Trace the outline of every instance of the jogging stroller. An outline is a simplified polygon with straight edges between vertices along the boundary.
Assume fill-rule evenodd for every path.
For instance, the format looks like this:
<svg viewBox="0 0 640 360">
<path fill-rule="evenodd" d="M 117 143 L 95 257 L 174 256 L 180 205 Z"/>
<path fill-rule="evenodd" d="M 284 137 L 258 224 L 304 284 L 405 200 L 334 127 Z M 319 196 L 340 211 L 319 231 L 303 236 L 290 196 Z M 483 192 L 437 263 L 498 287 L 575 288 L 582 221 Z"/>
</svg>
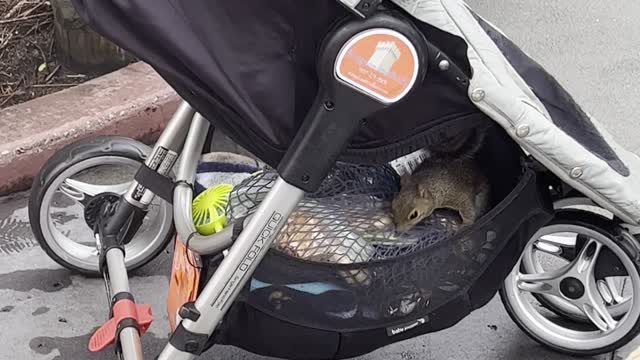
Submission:
<svg viewBox="0 0 640 360">
<path fill-rule="evenodd" d="M 636 259 L 640 248 L 633 232 L 640 219 L 640 159 L 619 146 L 542 67 L 460 0 L 312 0 L 297 2 L 284 0 L 96 1 L 74 0 L 78 13 L 97 31 L 154 67 L 184 100 L 152 150 L 125 138 L 102 137 L 74 143 L 52 158 L 35 181 L 30 211 L 34 232 L 49 255 L 63 265 L 87 273 L 104 274 L 112 297 L 111 319 L 93 337 L 89 348 L 98 351 L 113 343 L 126 360 L 143 358 L 139 337 L 150 325 L 149 307 L 135 304 L 126 273 L 152 259 L 172 237 L 171 221 L 177 233 L 168 307 L 174 333 L 158 359 L 193 359 L 215 344 L 234 345 L 259 354 L 292 359 L 335 359 L 359 356 L 388 344 L 447 328 L 487 303 L 506 284 L 501 293 L 514 320 L 533 338 L 559 351 L 588 354 L 608 351 L 633 339 L 640 326 L 638 299 L 616 291 L 612 277 L 630 277 L 634 285 L 640 283 Z M 491 179 L 492 209 L 470 227 L 460 230 L 445 217 L 432 217 L 410 235 L 397 235 L 378 214 L 399 187 L 398 167 L 388 165 L 440 140 L 480 129 L 489 134 L 477 158 Z M 232 189 L 226 210 L 228 225 L 213 235 L 201 235 L 194 227 L 191 214 L 196 169 L 208 136 L 215 126 L 265 163 L 267 167 Z M 95 236 L 98 252 L 81 258 L 44 232 L 47 201 L 56 190 L 81 201 L 86 221 Z M 141 163 L 132 182 L 123 187 L 94 187 L 65 179 L 81 164 L 96 164 L 116 158 Z M 522 294 L 532 293 L 549 310 L 594 327 L 586 332 L 571 331 L 526 312 Z M 520 257 L 524 250 L 557 255 L 569 263 L 548 272 L 532 256 Z M 142 231 L 152 203 L 157 204 L 155 216 L 163 220 Z"/>
</svg>

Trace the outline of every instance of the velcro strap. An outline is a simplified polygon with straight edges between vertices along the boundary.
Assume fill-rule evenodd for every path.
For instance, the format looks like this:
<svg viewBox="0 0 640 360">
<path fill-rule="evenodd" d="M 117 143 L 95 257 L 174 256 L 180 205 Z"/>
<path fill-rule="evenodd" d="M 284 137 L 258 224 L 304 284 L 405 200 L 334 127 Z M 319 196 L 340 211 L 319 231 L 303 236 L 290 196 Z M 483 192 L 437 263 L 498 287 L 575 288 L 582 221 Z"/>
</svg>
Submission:
<svg viewBox="0 0 640 360">
<path fill-rule="evenodd" d="M 164 176 L 144 165 L 142 165 L 139 169 L 134 178 L 139 183 L 161 198 L 171 204 L 173 200 L 174 183 L 173 180 L 168 177 Z"/>
</svg>

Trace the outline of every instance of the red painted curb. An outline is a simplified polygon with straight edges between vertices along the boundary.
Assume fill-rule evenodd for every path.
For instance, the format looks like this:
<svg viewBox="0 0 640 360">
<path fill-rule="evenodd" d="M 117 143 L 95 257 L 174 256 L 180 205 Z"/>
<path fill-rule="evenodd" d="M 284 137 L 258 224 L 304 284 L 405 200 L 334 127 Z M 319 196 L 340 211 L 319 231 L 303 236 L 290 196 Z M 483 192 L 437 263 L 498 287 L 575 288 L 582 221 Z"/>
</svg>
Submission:
<svg viewBox="0 0 640 360">
<path fill-rule="evenodd" d="M 78 86 L 11 107 L 0 111 L 0 195 L 22 190 L 28 189 L 34 177 L 47 159 L 60 148 L 80 138 L 105 134 L 127 136 L 149 143 L 155 140 L 179 104 L 179 98 L 167 83 L 159 77 L 151 67 L 142 63 L 136 63 L 115 72 L 87 82 Z"/>
</svg>

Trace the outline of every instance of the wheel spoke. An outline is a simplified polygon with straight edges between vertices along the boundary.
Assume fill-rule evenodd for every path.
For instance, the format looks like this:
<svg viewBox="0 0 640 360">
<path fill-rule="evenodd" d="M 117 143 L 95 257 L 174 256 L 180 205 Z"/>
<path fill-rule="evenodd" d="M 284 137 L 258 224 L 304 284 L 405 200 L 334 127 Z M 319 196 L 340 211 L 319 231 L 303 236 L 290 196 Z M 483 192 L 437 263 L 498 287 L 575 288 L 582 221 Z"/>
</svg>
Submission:
<svg viewBox="0 0 640 360">
<path fill-rule="evenodd" d="M 576 258 L 572 264 L 573 270 L 572 268 L 573 275 L 584 280 L 593 275 L 593 270 L 594 268 L 601 249 L 602 249 L 602 244 L 592 239 L 589 239 Z"/>
<path fill-rule="evenodd" d="M 598 280 L 597 283 L 597 288 L 599 293 L 607 305 L 611 305 L 614 304 L 615 300 L 611 289 L 604 280 Z"/>
<path fill-rule="evenodd" d="M 568 267 L 563 267 L 558 269 L 546 272 L 533 274 L 519 274 L 517 278 L 517 285 L 520 290 L 536 293 L 560 296 L 559 283 L 562 279 L 563 275 L 566 274 Z"/>
<path fill-rule="evenodd" d="M 569 247 L 575 246 L 577 234 L 573 233 L 558 233 L 552 234 L 542 236 L 537 242 L 542 242 L 554 245 L 560 247 L 564 246 Z"/>
<path fill-rule="evenodd" d="M 562 252 L 562 247 L 556 245 L 542 240 L 539 240 L 534 244 L 536 251 L 540 251 L 549 254 L 558 256 L 563 253 Z"/>
<path fill-rule="evenodd" d="M 595 326 L 600 330 L 604 332 L 608 332 L 613 330 L 617 325 L 617 321 L 615 321 L 607 311 L 604 305 L 595 307 L 585 303 L 582 309 L 584 313 Z"/>
<path fill-rule="evenodd" d="M 563 248 L 568 247 L 574 247 L 576 243 L 576 234 L 572 233 L 559 233 L 553 234 L 545 235 L 539 238 L 534 244 L 536 251 L 540 251 L 546 253 L 557 256 L 560 256 L 563 252 Z"/>
<path fill-rule="evenodd" d="M 632 295 L 628 296 L 619 298 L 621 299 L 615 300 L 615 304 L 617 305 L 621 305 L 625 304 L 630 301 L 632 300 Z"/>
<path fill-rule="evenodd" d="M 111 185 L 95 185 L 68 178 L 60 185 L 59 190 L 68 197 L 83 205 L 85 205 L 92 197 L 102 193 L 113 193 L 121 195 L 125 194 L 131 184 L 130 182 Z"/>
<path fill-rule="evenodd" d="M 604 332 L 612 331 L 617 325 L 618 323 L 610 314 L 606 306 L 605 301 L 595 287 L 595 281 L 592 281 L 587 291 L 587 296 L 582 299 L 580 308 L 594 325 Z"/>
<path fill-rule="evenodd" d="M 630 300 L 631 296 L 626 297 L 623 295 L 624 287 L 624 282 L 627 279 L 624 279 L 621 287 L 618 286 L 619 282 L 615 278 L 611 277 L 606 277 L 604 280 L 612 296 L 614 304 L 621 304 L 626 302 Z"/>
</svg>

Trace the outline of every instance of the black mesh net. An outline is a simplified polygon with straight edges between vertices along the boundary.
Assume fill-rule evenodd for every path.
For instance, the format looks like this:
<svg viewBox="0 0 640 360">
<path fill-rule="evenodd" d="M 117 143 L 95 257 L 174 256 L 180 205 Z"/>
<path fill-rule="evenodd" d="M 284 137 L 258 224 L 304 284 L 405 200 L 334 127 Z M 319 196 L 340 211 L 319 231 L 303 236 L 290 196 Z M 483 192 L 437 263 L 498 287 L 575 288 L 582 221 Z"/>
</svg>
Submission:
<svg viewBox="0 0 640 360">
<path fill-rule="evenodd" d="M 468 229 L 459 227 L 459 215 L 448 212 L 438 212 L 406 233 L 395 233 L 390 210 L 391 199 L 399 189 L 399 177 L 390 165 L 357 165 L 339 162 L 316 193 L 306 195 L 288 219 L 267 256 L 263 259 L 244 292 L 241 300 L 262 311 L 282 320 L 312 328 L 342 331 L 379 328 L 423 318 L 453 299 L 464 295 L 475 281 L 488 270 L 495 278 L 486 292 L 492 295 L 505 274 L 486 269 L 496 260 L 508 269 L 518 259 L 515 255 L 495 260 L 510 240 L 522 245 L 549 218 L 539 197 L 534 173 L 523 176 L 519 162 L 515 157 L 513 161 L 491 162 L 492 209 Z M 277 172 L 264 168 L 235 187 L 231 194 L 227 212 L 231 222 L 241 220 L 255 210 L 277 179 Z"/>
<path fill-rule="evenodd" d="M 273 246 L 277 250 L 294 257 L 310 261 L 340 264 L 354 264 L 393 258 L 420 250 L 453 236 L 459 228 L 456 215 L 449 212 L 438 212 L 408 232 L 400 234 L 396 234 L 391 214 L 391 201 L 394 195 L 399 189 L 399 179 L 393 168 L 385 165 L 379 166 L 370 166 L 339 163 L 325 180 L 318 191 L 305 197 L 291 215 Z M 264 198 L 277 178 L 277 174 L 274 170 L 265 169 L 248 178 L 232 191 L 227 211 L 231 222 L 239 220 L 252 213 Z M 366 281 L 365 274 L 355 277 L 354 282 Z"/>
<path fill-rule="evenodd" d="M 420 329 L 440 327 L 431 320 L 444 318 L 455 321 L 492 298 L 506 275 L 512 269 L 526 241 L 552 217 L 548 201 L 540 192 L 541 185 L 533 171 L 523 169 L 519 149 L 503 131 L 495 131 L 476 157 L 491 182 L 491 209 L 469 227 L 459 228 L 459 215 L 446 212 L 438 212 L 408 232 L 397 234 L 391 221 L 390 202 L 399 188 L 399 177 L 390 165 L 359 165 L 339 162 L 315 193 L 306 195 L 290 216 L 266 257 L 262 260 L 238 301 L 285 322 L 309 328 L 345 332 L 385 328 L 392 329 L 421 321 Z M 278 174 L 273 170 L 265 169 L 254 174 L 235 187 L 231 194 L 227 212 L 231 222 L 242 219 L 254 211 L 274 184 Z"/>
</svg>

